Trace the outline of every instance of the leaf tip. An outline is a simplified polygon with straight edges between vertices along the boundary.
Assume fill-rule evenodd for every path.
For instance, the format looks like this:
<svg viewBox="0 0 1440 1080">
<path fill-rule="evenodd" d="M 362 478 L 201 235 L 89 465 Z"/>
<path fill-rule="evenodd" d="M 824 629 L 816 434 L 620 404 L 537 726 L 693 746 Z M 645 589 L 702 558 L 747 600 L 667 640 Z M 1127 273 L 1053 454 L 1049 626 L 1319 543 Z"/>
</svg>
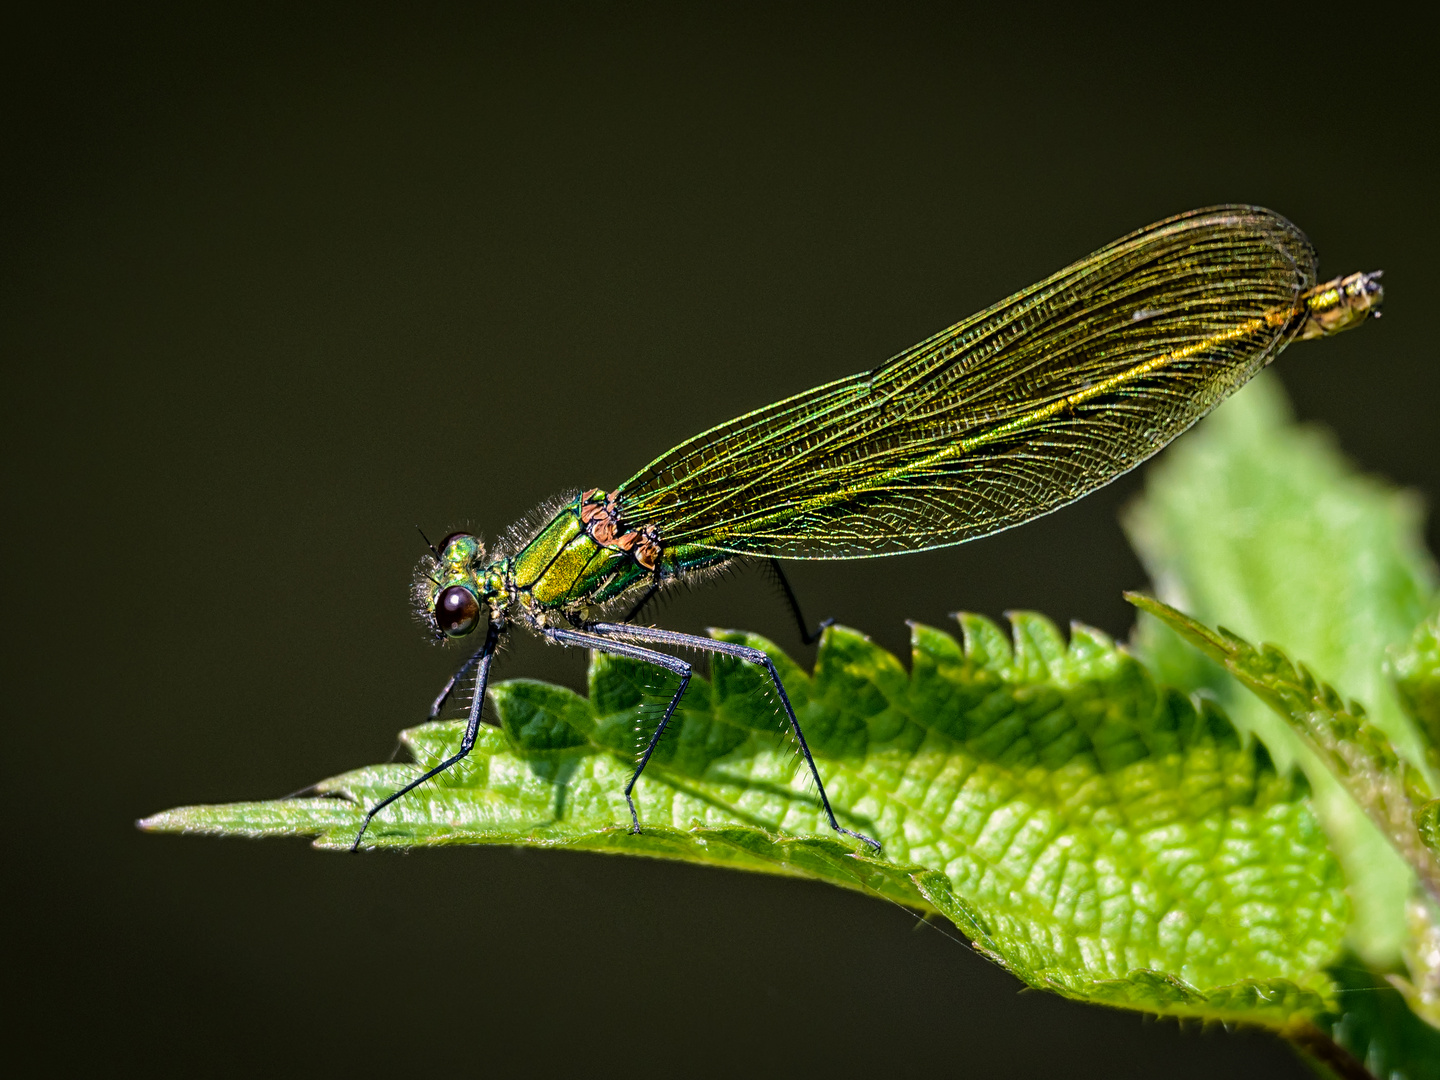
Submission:
<svg viewBox="0 0 1440 1080">
<path fill-rule="evenodd" d="M 135 821 L 135 827 L 140 831 L 148 833 L 170 833 L 187 831 L 190 827 L 194 809 L 190 807 L 178 807 L 159 812 Z"/>
<path fill-rule="evenodd" d="M 1122 597 L 1133 606 L 1153 614 L 1159 608 L 1164 606 L 1156 599 L 1145 593 L 1135 590 L 1122 590 Z"/>
</svg>

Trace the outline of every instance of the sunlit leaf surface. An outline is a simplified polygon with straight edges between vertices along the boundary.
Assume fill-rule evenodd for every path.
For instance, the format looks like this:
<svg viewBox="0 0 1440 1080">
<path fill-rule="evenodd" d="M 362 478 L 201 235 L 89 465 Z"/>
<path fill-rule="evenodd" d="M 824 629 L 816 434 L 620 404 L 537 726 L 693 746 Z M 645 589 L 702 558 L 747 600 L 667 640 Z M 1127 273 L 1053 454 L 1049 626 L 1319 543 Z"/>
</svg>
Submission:
<svg viewBox="0 0 1440 1080">
<path fill-rule="evenodd" d="M 1317 676 L 1365 703 L 1370 718 L 1403 756 L 1427 769 L 1421 736 L 1405 715 L 1385 669 L 1388 649 L 1404 644 L 1434 603 L 1435 569 L 1422 543 L 1420 500 L 1356 471 L 1323 430 L 1295 425 L 1275 376 L 1263 372 L 1164 456 L 1148 473 L 1145 495 L 1126 515 L 1126 529 L 1146 565 L 1156 596 L 1207 624 L 1222 624 L 1251 641 L 1277 642 L 1310 665 Z M 1344 866 L 1356 912 L 1350 940 L 1362 957 L 1382 967 L 1397 962 L 1406 939 L 1405 906 L 1413 877 L 1385 839 L 1279 717 L 1155 621 L 1141 618 L 1135 643 L 1160 680 L 1188 689 L 1208 687 L 1240 728 L 1259 734 L 1282 767 L 1298 759 L 1314 787 L 1314 805 Z"/>
<path fill-rule="evenodd" d="M 1422 835 L 1424 809 L 1433 795 L 1425 778 L 1398 756 L 1386 735 L 1370 722 L 1362 705 L 1345 699 L 1331 686 L 1319 680 L 1303 665 L 1296 665 L 1276 645 L 1257 647 L 1222 628 L 1213 631 L 1183 613 L 1150 598 L 1134 593 L 1127 595 L 1141 609 L 1158 618 L 1224 667 L 1279 715 L 1312 748 L 1360 808 L 1370 817 L 1436 900 L 1440 902 L 1440 863 Z"/>
<path fill-rule="evenodd" d="M 470 762 L 383 812 L 366 841 L 385 846 L 470 843 L 514 844 L 646 855 L 822 879 L 944 914 L 981 948 L 1027 982 L 1078 998 L 1172 1014 L 1241 1018 L 1276 1026 L 1323 1008 L 1331 984 L 1322 969 L 1337 953 L 1348 916 L 1339 870 L 1298 786 L 1276 772 L 1257 744 L 1244 745 L 1219 710 L 1157 686 L 1141 664 L 1096 631 L 1076 626 L 1069 643 L 1041 616 L 1018 615 L 1010 638 L 986 619 L 963 616 L 964 642 L 930 627 L 914 627 L 912 670 L 853 630 L 828 630 L 812 676 L 753 634 L 725 633 L 774 655 L 843 821 L 882 840 L 885 856 L 874 859 L 824 826 L 759 674 L 721 658 L 708 681 L 697 678 L 636 792 L 645 832 L 631 836 L 622 790 L 661 686 L 653 669 L 612 658 L 593 659 L 588 698 L 543 682 L 513 681 L 493 687 L 493 701 L 504 729 L 485 729 Z M 415 776 L 418 764 L 392 764 L 357 770 L 319 785 L 330 797 L 177 809 L 143 823 L 153 830 L 253 836 L 311 835 L 321 847 L 348 848 L 365 806 Z M 404 734 L 417 762 L 429 763 L 454 750 L 460 726 L 441 722 Z"/>
</svg>

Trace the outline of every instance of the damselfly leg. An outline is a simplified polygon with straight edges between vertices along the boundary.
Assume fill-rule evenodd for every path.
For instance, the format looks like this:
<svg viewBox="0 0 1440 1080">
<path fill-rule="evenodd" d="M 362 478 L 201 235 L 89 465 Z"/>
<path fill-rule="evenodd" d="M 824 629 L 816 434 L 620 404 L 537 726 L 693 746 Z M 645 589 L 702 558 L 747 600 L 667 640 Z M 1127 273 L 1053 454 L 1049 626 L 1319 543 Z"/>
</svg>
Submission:
<svg viewBox="0 0 1440 1080">
<path fill-rule="evenodd" d="M 475 669 L 475 691 L 460 749 L 453 755 L 379 802 L 367 812 L 350 850 L 355 852 L 374 817 L 383 809 L 429 780 L 459 763 L 471 752 L 478 735 L 491 665 L 504 627 L 497 621 L 492 620 L 488 628 L 485 641 L 480 650 L 469 658 L 447 683 L 431 708 L 430 719 L 435 718 L 459 680 L 471 669 Z"/>
<path fill-rule="evenodd" d="M 770 558 L 763 561 L 766 571 L 781 592 L 794 621 L 803 644 L 811 645 L 817 642 L 826 628 L 833 624 L 833 619 L 822 620 L 813 632 L 804 615 L 797 597 L 779 560 Z M 632 623 L 644 610 L 660 591 L 661 582 L 656 579 L 646 590 L 620 621 L 626 624 Z"/>
<path fill-rule="evenodd" d="M 815 644 L 823 634 L 824 630 L 833 624 L 834 619 L 828 618 L 821 621 L 812 633 L 809 629 L 809 625 L 803 613 L 796 595 L 778 559 L 771 558 L 766 561 L 774 578 L 783 592 L 789 608 L 793 616 L 803 643 L 807 645 Z"/>
<path fill-rule="evenodd" d="M 547 628 L 543 635 L 549 640 L 562 645 L 587 648 L 600 652 L 653 664 L 679 675 L 681 680 L 678 688 L 670 699 L 663 715 L 638 761 L 637 766 L 624 790 L 632 820 L 632 833 L 639 833 L 641 829 L 633 796 L 633 790 L 671 719 L 691 679 L 693 668 L 688 662 L 664 653 L 604 637 L 597 634 L 558 628 Z"/>
<path fill-rule="evenodd" d="M 751 647 L 663 629 L 618 624 L 596 623 L 587 627 L 587 631 L 547 630 L 546 636 L 560 643 L 587 647 L 601 652 L 643 660 L 682 675 L 682 684 L 668 704 L 664 715 L 625 791 L 637 831 L 639 822 L 631 793 L 689 683 L 691 666 L 684 660 L 631 644 L 625 640 L 693 649 L 713 654 L 725 655 L 763 667 L 775 688 L 786 717 L 816 786 L 820 801 L 829 824 L 836 831 L 862 841 L 879 855 L 882 846 L 872 838 L 839 825 L 806 738 L 773 662 L 765 652 Z"/>
</svg>

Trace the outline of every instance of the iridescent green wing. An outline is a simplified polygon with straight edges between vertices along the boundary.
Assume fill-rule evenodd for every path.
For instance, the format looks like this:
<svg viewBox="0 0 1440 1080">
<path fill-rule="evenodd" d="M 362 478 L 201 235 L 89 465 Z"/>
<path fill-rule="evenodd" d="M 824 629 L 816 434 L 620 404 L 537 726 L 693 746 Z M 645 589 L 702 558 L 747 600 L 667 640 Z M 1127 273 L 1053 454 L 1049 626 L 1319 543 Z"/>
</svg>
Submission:
<svg viewBox="0 0 1440 1080">
<path fill-rule="evenodd" d="M 710 429 L 657 459 L 620 487 L 619 511 L 625 528 L 654 527 L 664 546 L 687 544 L 733 553 L 791 558 L 843 558 L 876 556 L 958 543 L 1009 527 L 1054 510 L 1129 470 L 1162 448 L 1278 354 L 1305 321 L 1301 295 L 1315 283 L 1315 255 L 1306 238 L 1284 218 L 1259 207 L 1227 206 L 1192 212 L 1138 231 L 908 350 L 873 371 L 821 386 Z"/>
</svg>

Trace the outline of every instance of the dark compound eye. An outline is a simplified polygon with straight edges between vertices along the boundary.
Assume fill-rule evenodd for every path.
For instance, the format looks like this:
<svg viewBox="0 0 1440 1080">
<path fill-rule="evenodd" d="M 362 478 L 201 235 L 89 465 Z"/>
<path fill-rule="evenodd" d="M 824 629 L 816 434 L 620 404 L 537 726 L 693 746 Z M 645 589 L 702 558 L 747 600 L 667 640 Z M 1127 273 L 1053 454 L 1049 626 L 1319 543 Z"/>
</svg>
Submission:
<svg viewBox="0 0 1440 1080">
<path fill-rule="evenodd" d="M 449 637 L 463 636 L 475 629 L 479 618 L 480 608 L 478 600 L 470 590 L 462 586 L 452 586 L 443 590 L 436 599 L 434 613 L 437 624 L 442 632 Z"/>
</svg>

